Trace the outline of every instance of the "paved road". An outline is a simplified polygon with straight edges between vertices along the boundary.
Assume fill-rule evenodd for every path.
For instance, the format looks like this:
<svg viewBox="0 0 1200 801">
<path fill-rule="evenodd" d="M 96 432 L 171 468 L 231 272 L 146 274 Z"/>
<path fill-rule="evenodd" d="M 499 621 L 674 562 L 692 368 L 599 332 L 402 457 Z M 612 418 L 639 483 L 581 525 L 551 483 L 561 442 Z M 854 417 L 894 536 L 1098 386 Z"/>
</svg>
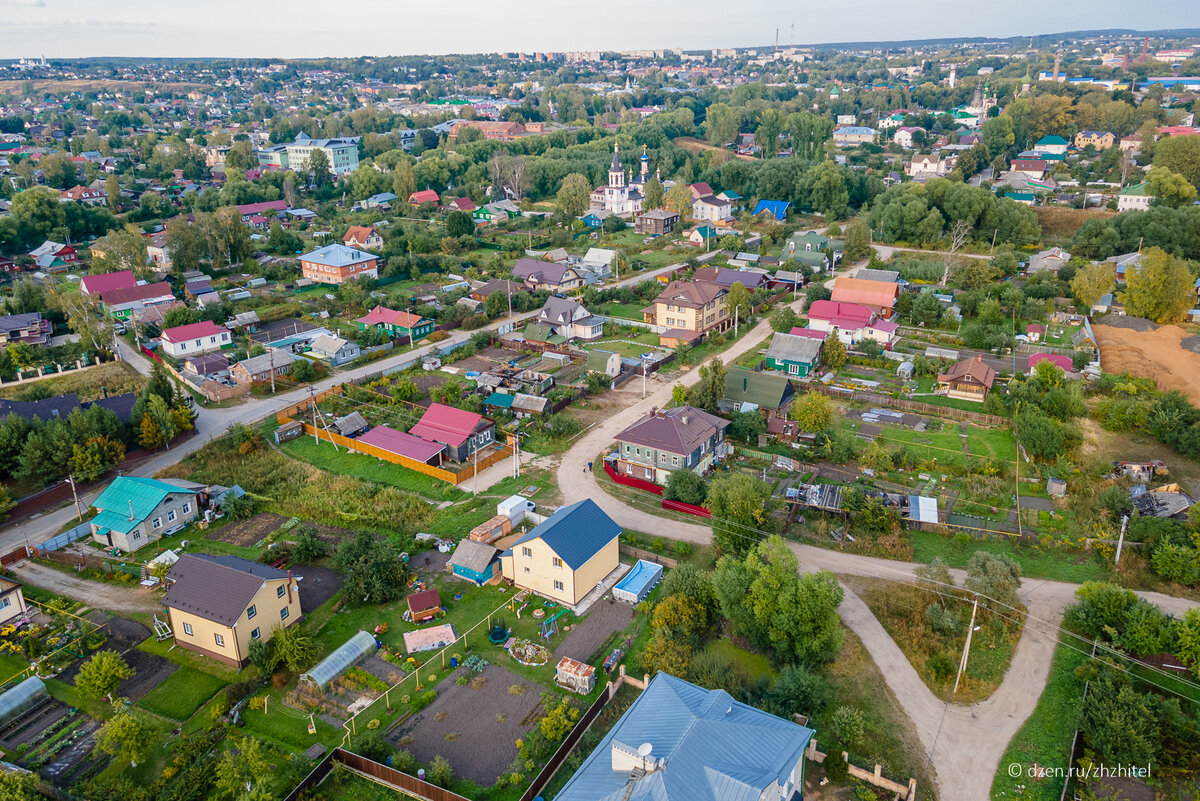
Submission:
<svg viewBox="0 0 1200 801">
<path fill-rule="evenodd" d="M 10 567 L 13 573 L 21 580 L 70 598 L 81 601 L 95 609 L 118 612 L 152 613 L 161 612 L 163 608 L 161 602 L 148 591 L 133 586 L 112 584 L 81 578 L 44 565 L 24 561 Z"/>
<path fill-rule="evenodd" d="M 138 476 L 151 476 L 166 467 L 176 463 L 214 438 L 220 436 L 234 423 L 255 423 L 278 410 L 294 404 L 309 396 L 308 386 L 267 398 L 250 397 L 239 405 L 223 408 L 206 408 L 197 406 L 196 437 L 148 460 L 129 473 Z M 10 521 L 0 534 L 0 552 L 6 552 L 19 545 L 41 542 L 75 519 L 73 504 L 34 517 Z M 345 370 L 312 385 L 317 392 L 341 383 L 372 374 L 414 357 L 422 357 L 437 349 L 468 340 L 476 331 L 467 332 L 459 330 L 447 340 L 415 349 L 356 368 Z M 147 358 L 118 337 L 117 346 L 120 356 L 141 373 L 148 375 L 152 366 Z M 479 487 L 481 491 L 502 479 L 509 473 L 503 465 L 496 465 L 480 474 Z M 635 274 L 616 283 L 616 287 L 631 286 L 669 272 L 672 266 Z M 79 496 L 85 507 L 100 494 L 99 490 Z M 506 320 L 498 320 L 477 331 L 494 331 Z"/>
<path fill-rule="evenodd" d="M 932 752 L 932 763 L 943 796 L 962 801 L 988 801 L 991 782 L 1008 743 L 1033 710 L 1048 677 L 1064 608 L 1072 602 L 1077 585 L 1062 582 L 1025 580 L 1019 594 L 1030 615 L 1005 679 L 991 698 L 971 706 L 950 705 L 933 695 L 864 602 L 848 588 L 839 611 L 846 625 L 860 637 L 916 729 L 927 753 Z M 621 527 L 700 544 L 711 543 L 711 527 L 664 518 L 650 512 L 659 502 L 647 494 L 645 503 L 630 505 L 605 493 L 583 468 L 612 442 L 615 435 L 655 407 L 668 403 L 671 396 L 670 386 L 659 385 L 644 399 L 630 389 L 623 389 L 629 405 L 590 431 L 563 456 L 557 477 L 565 504 L 592 497 Z M 831 572 L 911 582 L 916 564 L 869 558 L 790 542 L 802 570 Z M 723 356 L 728 362 L 762 343 L 771 333 L 765 320 Z M 1176 616 L 1199 604 L 1156 593 L 1139 594 Z M 698 381 L 698 369 L 684 374 L 678 381 L 688 387 Z M 966 575 L 961 571 L 952 571 L 960 585 Z"/>
</svg>

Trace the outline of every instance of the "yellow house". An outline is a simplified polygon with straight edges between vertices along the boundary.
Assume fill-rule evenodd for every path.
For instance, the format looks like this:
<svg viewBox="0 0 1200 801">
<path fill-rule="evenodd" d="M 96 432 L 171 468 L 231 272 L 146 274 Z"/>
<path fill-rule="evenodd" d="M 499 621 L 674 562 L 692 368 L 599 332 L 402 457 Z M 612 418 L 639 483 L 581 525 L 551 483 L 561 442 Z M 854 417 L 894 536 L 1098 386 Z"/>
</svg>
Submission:
<svg viewBox="0 0 1200 801">
<path fill-rule="evenodd" d="M 619 536 L 622 529 L 589 498 L 556 511 L 550 518 L 529 532 L 501 555 L 501 574 L 517 586 L 559 603 L 573 610 L 619 566 Z"/>
<path fill-rule="evenodd" d="M 1074 138 L 1074 143 L 1075 147 L 1081 150 L 1090 145 L 1097 151 L 1105 150 L 1113 146 L 1117 142 L 1114 134 L 1104 131 L 1099 131 L 1087 130 L 1078 132 Z"/>
<path fill-rule="evenodd" d="M 173 565 L 166 578 L 170 588 L 162 601 L 167 610 L 176 645 L 239 667 L 247 662 L 251 640 L 270 640 L 276 631 L 301 619 L 298 579 L 283 571 L 238 557 L 186 553 Z"/>
<path fill-rule="evenodd" d="M 27 607 L 20 584 L 9 579 L 0 577 L 0 626 L 22 615 L 27 611 Z"/>
<path fill-rule="evenodd" d="M 650 306 L 643 309 L 644 322 L 672 329 L 701 333 L 729 328 L 733 326 L 733 317 L 726 306 L 727 289 L 717 283 L 703 280 L 686 282 L 677 280 L 671 282 Z"/>
</svg>

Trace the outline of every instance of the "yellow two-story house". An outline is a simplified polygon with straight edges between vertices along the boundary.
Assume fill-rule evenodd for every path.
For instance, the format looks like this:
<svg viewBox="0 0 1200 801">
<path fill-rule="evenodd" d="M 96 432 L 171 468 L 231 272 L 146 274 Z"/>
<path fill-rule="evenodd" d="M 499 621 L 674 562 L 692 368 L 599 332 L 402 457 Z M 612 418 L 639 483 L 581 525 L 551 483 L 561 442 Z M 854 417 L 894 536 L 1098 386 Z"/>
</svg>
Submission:
<svg viewBox="0 0 1200 801">
<path fill-rule="evenodd" d="M 643 309 L 644 322 L 663 327 L 668 330 L 660 336 L 665 340 L 691 339 L 688 334 L 695 336 L 715 330 L 722 331 L 733 326 L 733 317 L 726 305 L 727 288 L 712 281 L 676 281 L 671 282 L 650 306 Z M 663 345 L 673 345 L 677 343 L 664 341 Z"/>
<path fill-rule="evenodd" d="M 185 554 L 175 563 L 166 577 L 169 588 L 164 599 L 176 645 L 239 668 L 247 662 L 251 640 L 270 640 L 275 632 L 301 620 L 301 610 L 298 579 L 287 572 L 235 556 L 196 554 Z"/>
<path fill-rule="evenodd" d="M 574 610 L 582 600 L 619 567 L 619 536 L 622 529 L 589 498 L 559 509 L 547 520 L 533 529 L 501 554 L 501 574 L 516 585 Z"/>
</svg>

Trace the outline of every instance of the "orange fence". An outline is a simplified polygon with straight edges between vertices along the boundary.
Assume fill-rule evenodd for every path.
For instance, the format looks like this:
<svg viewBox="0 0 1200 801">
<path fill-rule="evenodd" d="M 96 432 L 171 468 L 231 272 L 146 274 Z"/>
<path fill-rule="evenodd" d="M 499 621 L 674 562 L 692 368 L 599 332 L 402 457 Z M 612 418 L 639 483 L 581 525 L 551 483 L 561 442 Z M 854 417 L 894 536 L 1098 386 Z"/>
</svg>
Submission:
<svg viewBox="0 0 1200 801">
<path fill-rule="evenodd" d="M 384 461 L 396 464 L 454 485 L 460 484 L 475 475 L 476 470 L 481 471 L 512 455 L 512 447 L 505 446 L 465 464 L 461 470 L 455 471 L 433 466 L 356 440 L 327 429 L 317 429 L 310 423 L 302 422 L 304 433 L 355 451 L 376 457 Z M 342 393 L 344 385 L 338 385 L 315 396 L 278 412 L 277 421 L 280 425 L 296 420 L 302 420 L 301 416 L 310 408 L 313 400 L 319 402 L 329 396 Z"/>
</svg>

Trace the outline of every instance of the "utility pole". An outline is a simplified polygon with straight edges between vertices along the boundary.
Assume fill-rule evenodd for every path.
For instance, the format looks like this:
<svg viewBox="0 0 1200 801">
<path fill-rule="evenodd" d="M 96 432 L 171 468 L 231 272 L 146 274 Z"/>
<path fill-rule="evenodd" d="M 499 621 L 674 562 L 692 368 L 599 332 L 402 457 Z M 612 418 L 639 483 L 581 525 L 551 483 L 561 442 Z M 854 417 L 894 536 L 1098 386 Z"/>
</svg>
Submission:
<svg viewBox="0 0 1200 801">
<path fill-rule="evenodd" d="M 74 500 L 74 504 L 77 512 L 78 520 L 82 523 L 82 512 L 76 489 L 76 485 L 74 481 L 73 474 L 68 474 L 68 481 L 71 487 Z"/>
<path fill-rule="evenodd" d="M 740 306 L 735 306 L 735 340 L 738 335 L 738 330 L 739 316 Z"/>
<path fill-rule="evenodd" d="M 476 441 L 473 446 L 474 467 L 473 474 L 473 494 L 477 496 L 478 490 L 478 444 Z"/>
<path fill-rule="evenodd" d="M 1114 565 L 1119 564 L 1123 548 L 1123 543 L 1127 525 L 1129 519 L 1129 515 L 1123 515 L 1118 543 L 1114 559 Z"/>
<path fill-rule="evenodd" d="M 641 357 L 641 362 L 643 377 L 643 392 L 642 394 L 643 400 L 646 396 L 647 367 L 645 353 Z"/>
<path fill-rule="evenodd" d="M 952 695 L 956 693 L 960 682 L 961 676 L 965 669 L 968 660 L 970 647 L 972 638 L 978 605 L 978 596 L 976 596 L 973 606 L 972 613 L 963 652 L 958 669 L 953 690 Z"/>
<path fill-rule="evenodd" d="M 312 385 L 309 387 L 310 403 L 312 410 L 312 424 L 314 431 L 314 443 L 319 445 L 320 440 L 319 439 L 317 423 L 317 418 L 316 403 L 314 397 L 313 398 L 314 392 Z"/>
</svg>

